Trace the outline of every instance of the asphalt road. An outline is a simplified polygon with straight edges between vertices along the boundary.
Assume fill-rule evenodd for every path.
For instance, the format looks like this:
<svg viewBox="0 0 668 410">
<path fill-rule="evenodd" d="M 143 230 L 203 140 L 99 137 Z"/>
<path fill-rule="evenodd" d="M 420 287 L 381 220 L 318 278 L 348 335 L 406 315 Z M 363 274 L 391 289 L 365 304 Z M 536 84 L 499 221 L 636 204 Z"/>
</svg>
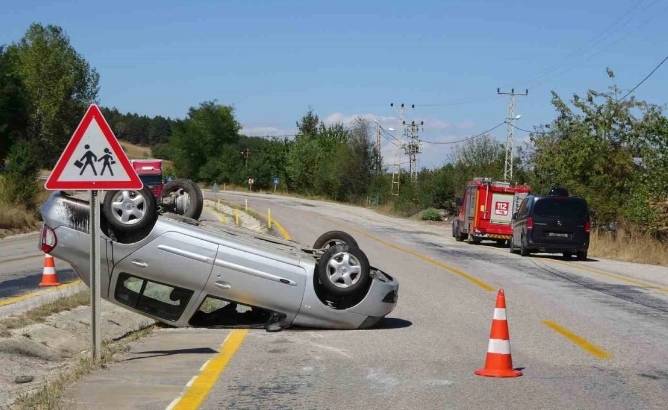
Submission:
<svg viewBox="0 0 668 410">
<path fill-rule="evenodd" d="M 224 192 L 218 197 L 241 205 L 246 198 L 251 209 L 264 213 L 268 207 L 296 241 L 311 245 L 318 235 L 334 228 L 353 234 L 373 264 L 398 278 L 400 286 L 398 307 L 378 329 L 345 331 L 292 329 L 274 334 L 255 329 L 241 335 L 237 331 L 194 329 L 159 329 L 153 335 L 133 345 L 120 361 L 83 379 L 69 389 L 65 398 L 72 408 L 84 408 L 89 404 L 101 408 L 163 408 L 198 384 L 195 376 L 211 382 L 201 408 L 606 408 L 665 408 L 668 398 L 668 268 L 601 260 L 567 261 L 546 255 L 524 258 L 492 245 L 471 245 L 454 241 L 446 227 L 384 216 L 365 209 L 324 202 L 276 196 Z M 523 368 L 524 376 L 512 379 L 493 379 L 474 376 L 473 371 L 483 365 L 497 288 L 505 288 L 514 366 Z"/>
<path fill-rule="evenodd" d="M 362 331 L 292 331 L 280 335 L 252 332 L 213 389 L 204 407 L 303 407 L 324 408 L 363 407 L 372 408 L 665 408 L 668 398 L 668 269 L 608 261 L 567 262 L 552 256 L 524 258 L 492 245 L 472 245 L 455 242 L 447 228 L 382 216 L 372 211 L 325 202 L 266 196 L 248 196 L 226 193 L 222 198 L 240 203 L 247 197 L 250 207 L 263 212 L 268 206 L 299 243 L 311 244 L 319 234 L 334 228 L 352 232 L 373 264 L 396 276 L 400 282 L 399 303 L 387 328 Z M 502 380 L 474 376 L 472 372 L 483 364 L 496 292 L 499 287 L 506 291 L 514 366 L 524 368 L 524 377 Z"/>
<path fill-rule="evenodd" d="M 0 239 L 0 298 L 5 298 L 36 290 L 41 279 L 44 259 L 44 255 L 38 248 L 38 233 L 23 234 Z M 59 280 L 65 282 L 74 280 L 76 275 L 69 265 L 62 261 L 56 261 Z"/>
</svg>

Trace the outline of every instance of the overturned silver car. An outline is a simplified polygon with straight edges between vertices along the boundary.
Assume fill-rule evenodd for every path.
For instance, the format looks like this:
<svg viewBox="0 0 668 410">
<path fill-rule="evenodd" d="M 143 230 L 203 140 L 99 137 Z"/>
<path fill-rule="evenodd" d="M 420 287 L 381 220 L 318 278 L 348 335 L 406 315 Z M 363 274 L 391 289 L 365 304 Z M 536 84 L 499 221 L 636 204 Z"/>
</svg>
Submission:
<svg viewBox="0 0 668 410">
<path fill-rule="evenodd" d="M 305 248 L 293 242 L 213 222 L 199 221 L 172 214 L 156 215 L 150 223 L 134 231 L 115 232 L 112 226 L 102 217 L 101 285 L 103 298 L 129 309 L 174 326 L 229 327 L 263 327 L 269 330 L 278 330 L 294 325 L 307 327 L 349 329 L 371 327 L 394 309 L 398 296 L 398 282 L 389 275 L 371 266 L 353 238 L 342 232 L 334 231 L 326 233 L 317 240 L 313 248 Z M 69 262 L 85 284 L 89 282 L 89 203 L 60 191 L 52 194 L 40 210 L 44 222 L 40 244 L 42 250 Z"/>
</svg>

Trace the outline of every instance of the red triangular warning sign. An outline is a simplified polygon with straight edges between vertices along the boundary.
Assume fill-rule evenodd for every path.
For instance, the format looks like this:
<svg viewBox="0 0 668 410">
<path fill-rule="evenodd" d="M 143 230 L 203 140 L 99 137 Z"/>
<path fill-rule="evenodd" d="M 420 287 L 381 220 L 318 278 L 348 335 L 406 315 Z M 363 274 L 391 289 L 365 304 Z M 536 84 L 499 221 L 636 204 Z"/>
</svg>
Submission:
<svg viewBox="0 0 668 410">
<path fill-rule="evenodd" d="M 130 162 L 97 105 L 93 104 L 89 107 L 44 185 L 47 190 L 138 190 L 144 187 L 142 183 Z"/>
</svg>

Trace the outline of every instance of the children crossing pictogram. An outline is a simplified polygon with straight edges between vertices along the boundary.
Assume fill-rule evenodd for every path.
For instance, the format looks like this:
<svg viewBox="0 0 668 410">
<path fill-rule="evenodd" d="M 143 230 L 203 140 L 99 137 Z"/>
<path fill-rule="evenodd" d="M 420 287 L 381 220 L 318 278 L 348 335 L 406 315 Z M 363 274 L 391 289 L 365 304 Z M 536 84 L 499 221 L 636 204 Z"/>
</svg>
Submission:
<svg viewBox="0 0 668 410">
<path fill-rule="evenodd" d="M 77 128 L 44 186 L 49 190 L 101 190 L 120 189 L 137 190 L 142 188 L 142 183 L 99 109 L 96 105 L 91 105 Z"/>
</svg>

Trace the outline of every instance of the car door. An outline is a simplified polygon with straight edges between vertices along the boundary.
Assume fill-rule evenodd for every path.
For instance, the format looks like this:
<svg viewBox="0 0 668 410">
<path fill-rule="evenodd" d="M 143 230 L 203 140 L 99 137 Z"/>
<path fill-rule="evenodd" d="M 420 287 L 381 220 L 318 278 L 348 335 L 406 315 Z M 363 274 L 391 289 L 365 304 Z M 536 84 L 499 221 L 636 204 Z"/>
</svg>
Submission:
<svg viewBox="0 0 668 410">
<path fill-rule="evenodd" d="M 299 258 L 283 257 L 273 249 L 268 252 L 260 247 L 252 247 L 232 243 L 219 245 L 212 273 L 207 284 L 206 293 L 228 300 L 288 314 L 296 313 L 300 308 L 307 276 L 303 267 L 298 263 Z"/>
<path fill-rule="evenodd" d="M 196 309 L 201 300 L 201 295 L 211 273 L 217 249 L 217 244 L 180 232 L 167 232 L 135 250 L 118 262 L 114 267 L 109 295 L 112 300 L 151 317 L 177 325 L 183 324 Z"/>
</svg>

